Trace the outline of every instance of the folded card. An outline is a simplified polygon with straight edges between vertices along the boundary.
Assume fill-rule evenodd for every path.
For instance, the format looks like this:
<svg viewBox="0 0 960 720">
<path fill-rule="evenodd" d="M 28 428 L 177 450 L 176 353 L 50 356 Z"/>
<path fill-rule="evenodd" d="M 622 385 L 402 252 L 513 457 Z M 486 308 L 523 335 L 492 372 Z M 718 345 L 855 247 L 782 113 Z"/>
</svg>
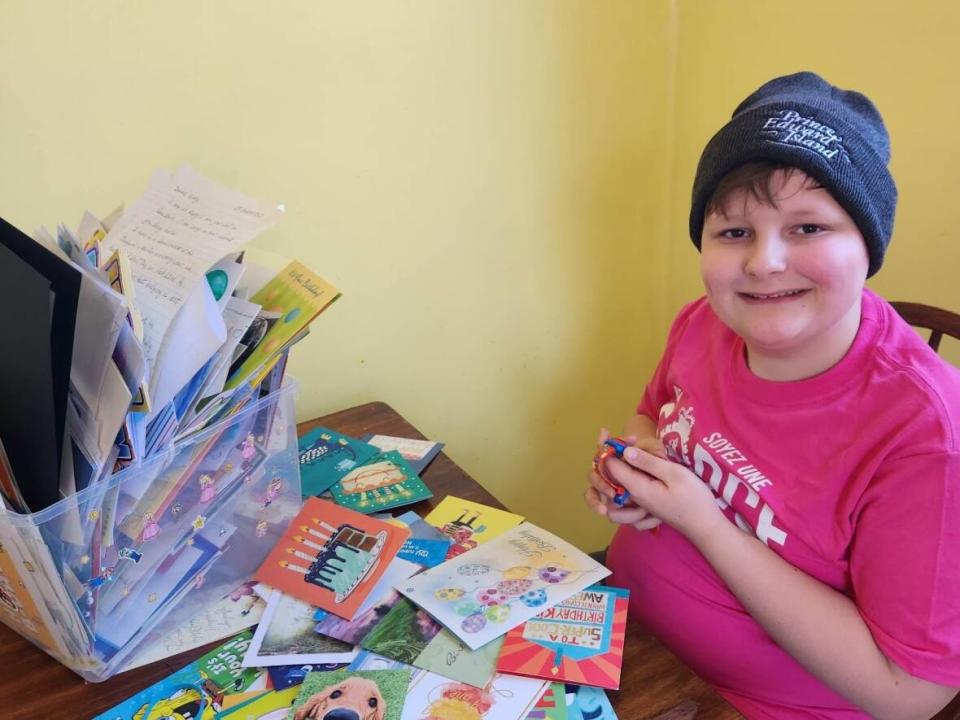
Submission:
<svg viewBox="0 0 960 720">
<path fill-rule="evenodd" d="M 610 571 L 564 540 L 530 523 L 523 523 L 481 546 L 425 571 L 395 587 L 448 628 L 472 649 L 477 649 L 534 616 L 609 575 Z"/>
</svg>

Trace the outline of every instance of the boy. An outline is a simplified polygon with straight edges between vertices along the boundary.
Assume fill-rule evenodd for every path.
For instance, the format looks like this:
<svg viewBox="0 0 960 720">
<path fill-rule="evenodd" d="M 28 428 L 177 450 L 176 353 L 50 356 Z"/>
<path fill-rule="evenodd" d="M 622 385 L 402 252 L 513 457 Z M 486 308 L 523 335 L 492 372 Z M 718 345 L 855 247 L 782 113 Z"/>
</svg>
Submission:
<svg viewBox="0 0 960 720">
<path fill-rule="evenodd" d="M 586 497 L 589 506 L 620 526 L 607 553 L 613 584 L 631 588 L 631 613 L 748 718 L 927 718 L 949 702 L 960 683 L 960 375 L 936 356 L 883 299 L 864 288 L 864 280 L 880 268 L 893 226 L 897 190 L 888 171 L 889 143 L 880 114 L 865 96 L 834 87 L 810 72 L 772 79 L 747 98 L 707 146 L 697 169 L 690 220 L 691 238 L 700 251 L 706 296 L 683 309 L 672 326 L 665 352 L 625 433 L 634 446 L 605 466 L 633 500 L 623 509 L 612 504 L 613 491 L 592 471 Z"/>
</svg>

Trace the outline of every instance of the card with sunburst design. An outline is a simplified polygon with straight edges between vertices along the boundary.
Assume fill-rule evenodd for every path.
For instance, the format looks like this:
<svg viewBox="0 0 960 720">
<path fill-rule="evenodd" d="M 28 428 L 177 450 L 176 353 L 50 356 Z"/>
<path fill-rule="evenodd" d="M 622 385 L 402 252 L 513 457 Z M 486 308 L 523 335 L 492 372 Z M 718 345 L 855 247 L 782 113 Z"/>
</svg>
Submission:
<svg viewBox="0 0 960 720">
<path fill-rule="evenodd" d="M 619 689 L 625 635 L 629 592 L 625 589 L 599 586 L 593 586 L 574 595 L 507 633 L 496 667 L 498 672 L 550 679 L 555 681 L 613 689 Z"/>
</svg>

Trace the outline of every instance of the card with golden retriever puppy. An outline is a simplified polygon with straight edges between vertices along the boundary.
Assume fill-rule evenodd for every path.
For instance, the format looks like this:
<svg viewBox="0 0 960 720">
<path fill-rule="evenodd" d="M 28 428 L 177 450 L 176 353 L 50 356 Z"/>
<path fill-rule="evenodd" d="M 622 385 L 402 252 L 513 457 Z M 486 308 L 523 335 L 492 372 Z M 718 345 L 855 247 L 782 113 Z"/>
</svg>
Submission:
<svg viewBox="0 0 960 720">
<path fill-rule="evenodd" d="M 389 670 L 311 672 L 306 676 L 293 707 L 293 720 L 400 720 L 405 698 L 411 675 L 409 669 Z"/>
</svg>

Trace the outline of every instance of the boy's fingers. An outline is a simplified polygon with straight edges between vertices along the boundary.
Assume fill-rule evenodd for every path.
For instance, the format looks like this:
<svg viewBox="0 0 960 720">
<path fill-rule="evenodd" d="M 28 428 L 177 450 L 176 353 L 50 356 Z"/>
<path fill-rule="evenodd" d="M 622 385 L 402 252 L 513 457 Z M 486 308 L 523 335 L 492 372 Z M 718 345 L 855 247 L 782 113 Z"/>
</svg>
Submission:
<svg viewBox="0 0 960 720">
<path fill-rule="evenodd" d="M 602 445 L 608 438 L 609 440 L 610 435 L 609 431 L 605 428 L 601 428 L 600 435 L 599 433 L 597 445 Z"/>
<path fill-rule="evenodd" d="M 632 525 L 635 529 L 644 531 L 654 529 L 658 527 L 662 524 L 662 521 L 654 516 L 648 516 L 648 517 Z"/>
<path fill-rule="evenodd" d="M 606 514 L 610 520 L 619 524 L 626 524 L 633 525 L 650 517 L 648 511 L 637 506 L 620 508 L 615 507 L 607 507 Z"/>
<path fill-rule="evenodd" d="M 588 476 L 588 479 L 591 487 L 595 489 L 598 493 L 612 500 L 615 494 L 613 489 L 604 481 L 596 471 L 591 471 Z"/>
<path fill-rule="evenodd" d="M 607 507 L 603 500 L 593 487 L 588 487 L 584 494 L 584 498 L 588 506 L 594 511 L 603 516 L 607 516 Z"/>
<path fill-rule="evenodd" d="M 670 461 L 648 451 L 637 448 L 627 448 L 623 455 L 623 459 L 633 467 L 654 477 L 660 479 L 663 477 L 665 470 L 669 469 L 672 465 Z"/>
</svg>

